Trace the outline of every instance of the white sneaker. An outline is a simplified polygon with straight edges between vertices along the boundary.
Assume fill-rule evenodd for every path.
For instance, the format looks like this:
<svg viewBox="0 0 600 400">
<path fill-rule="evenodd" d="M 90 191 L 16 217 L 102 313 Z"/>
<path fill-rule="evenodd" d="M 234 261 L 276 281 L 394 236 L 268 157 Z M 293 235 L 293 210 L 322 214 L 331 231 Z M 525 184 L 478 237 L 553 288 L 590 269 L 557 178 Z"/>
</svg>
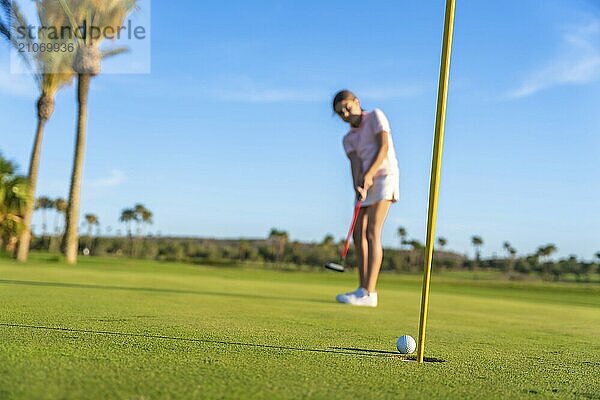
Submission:
<svg viewBox="0 0 600 400">
<path fill-rule="evenodd" d="M 349 304 L 356 306 L 377 307 L 378 303 L 378 297 L 377 292 L 368 293 L 365 289 L 362 296 L 357 296 L 352 299 Z"/>
<path fill-rule="evenodd" d="M 376 292 L 368 293 L 366 289 L 360 287 L 357 291 L 344 294 L 341 294 L 336 297 L 336 300 L 341 303 L 357 306 L 377 307 L 378 303 L 378 297 Z"/>
<path fill-rule="evenodd" d="M 363 296 L 363 291 L 367 291 L 361 287 L 360 287 L 356 289 L 356 290 L 342 294 L 337 295 L 336 297 L 336 301 L 340 303 L 349 304 L 351 300 L 349 300 L 358 296 Z"/>
</svg>

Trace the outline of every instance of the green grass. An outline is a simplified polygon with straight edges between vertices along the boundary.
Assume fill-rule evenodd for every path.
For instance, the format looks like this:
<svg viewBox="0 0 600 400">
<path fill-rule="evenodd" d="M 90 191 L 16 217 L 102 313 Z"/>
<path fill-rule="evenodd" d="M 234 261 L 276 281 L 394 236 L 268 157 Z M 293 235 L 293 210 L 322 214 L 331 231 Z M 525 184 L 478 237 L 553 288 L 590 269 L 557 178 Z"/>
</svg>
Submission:
<svg viewBox="0 0 600 400">
<path fill-rule="evenodd" d="M 324 399 L 393 398 L 472 398 L 476 399 L 567 398 L 600 399 L 600 286 L 592 285 L 496 282 L 446 274 L 433 277 L 426 356 L 446 360 L 442 363 L 419 364 L 404 361 L 394 354 L 396 337 L 403 334 L 417 335 L 420 295 L 420 276 L 382 275 L 379 309 L 354 308 L 333 303 L 334 294 L 354 288 L 355 275 L 326 272 L 282 272 L 244 268 L 218 268 L 115 259 L 86 259 L 74 268 L 40 257 L 23 267 L 8 260 L 0 260 L 0 399 L 114 398 L 125 399 L 205 398 L 320 398 Z"/>
</svg>

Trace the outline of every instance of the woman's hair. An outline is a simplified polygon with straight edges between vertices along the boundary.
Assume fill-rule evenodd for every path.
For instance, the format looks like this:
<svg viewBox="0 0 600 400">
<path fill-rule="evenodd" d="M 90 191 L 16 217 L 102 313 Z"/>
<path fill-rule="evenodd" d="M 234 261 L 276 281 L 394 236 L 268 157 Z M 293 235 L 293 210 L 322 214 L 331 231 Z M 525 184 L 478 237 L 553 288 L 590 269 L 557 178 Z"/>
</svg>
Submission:
<svg viewBox="0 0 600 400">
<path fill-rule="evenodd" d="M 335 113 L 335 108 L 338 103 L 345 100 L 352 100 L 356 99 L 356 96 L 351 91 L 347 90 L 341 90 L 334 96 L 332 106 Z"/>
</svg>

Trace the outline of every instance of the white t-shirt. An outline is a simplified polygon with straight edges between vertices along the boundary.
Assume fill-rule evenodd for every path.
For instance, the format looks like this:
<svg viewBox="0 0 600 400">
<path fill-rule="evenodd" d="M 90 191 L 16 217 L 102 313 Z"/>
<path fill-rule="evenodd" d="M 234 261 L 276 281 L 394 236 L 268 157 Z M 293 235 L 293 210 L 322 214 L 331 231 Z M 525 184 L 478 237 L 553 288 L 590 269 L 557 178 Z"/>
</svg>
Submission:
<svg viewBox="0 0 600 400">
<path fill-rule="evenodd" d="M 371 166 L 377 155 L 379 149 L 376 135 L 383 131 L 389 132 L 389 147 L 386 157 L 376 173 L 375 177 L 390 175 L 399 175 L 399 169 L 395 151 L 391 135 L 391 130 L 390 125 L 386 117 L 382 111 L 377 108 L 370 112 L 363 112 L 360 126 L 356 128 L 352 127 L 344 137 L 343 142 L 344 149 L 347 154 L 355 151 L 362 163 L 362 173 L 365 173 Z"/>
</svg>

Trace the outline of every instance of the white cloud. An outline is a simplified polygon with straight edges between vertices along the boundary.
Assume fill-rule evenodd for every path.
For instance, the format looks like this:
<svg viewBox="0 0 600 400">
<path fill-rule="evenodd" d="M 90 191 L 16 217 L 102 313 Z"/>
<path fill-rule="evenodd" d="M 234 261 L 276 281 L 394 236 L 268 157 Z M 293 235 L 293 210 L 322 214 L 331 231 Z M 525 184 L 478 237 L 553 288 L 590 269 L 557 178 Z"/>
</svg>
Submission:
<svg viewBox="0 0 600 400">
<path fill-rule="evenodd" d="M 112 169 L 110 176 L 102 178 L 95 179 L 90 181 L 90 188 L 95 189 L 110 188 L 118 186 L 126 182 L 126 178 L 125 174 L 121 171 L 117 169 Z"/>
<path fill-rule="evenodd" d="M 578 27 L 572 28 L 563 34 L 558 57 L 529 75 L 519 87 L 507 93 L 509 98 L 521 98 L 533 95 L 543 90 L 553 87 L 565 85 L 580 85 L 590 83 L 600 79 L 600 20 L 596 19 Z"/>
</svg>

